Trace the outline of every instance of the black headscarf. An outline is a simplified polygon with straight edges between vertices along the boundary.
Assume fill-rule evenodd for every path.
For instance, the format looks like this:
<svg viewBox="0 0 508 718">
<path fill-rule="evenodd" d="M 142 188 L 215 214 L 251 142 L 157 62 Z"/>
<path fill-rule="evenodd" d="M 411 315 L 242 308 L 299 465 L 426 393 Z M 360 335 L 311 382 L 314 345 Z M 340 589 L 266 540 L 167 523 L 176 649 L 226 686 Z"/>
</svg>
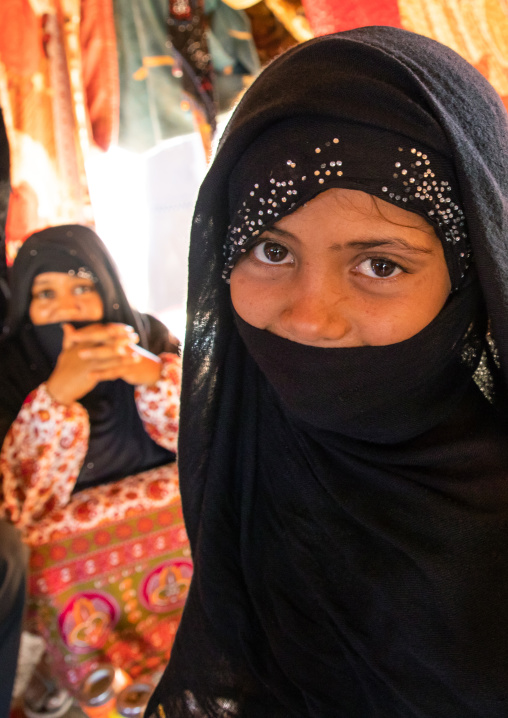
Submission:
<svg viewBox="0 0 508 718">
<path fill-rule="evenodd" d="M 6 256 L 5 229 L 7 218 L 7 214 L 11 190 L 10 177 L 10 154 L 8 140 L 2 112 L 0 108 L 0 324 L 3 324 L 5 317 L 7 305 L 7 271 Z"/>
<path fill-rule="evenodd" d="M 56 364 L 62 346 L 63 332 L 60 324 L 34 326 L 29 317 L 32 284 L 36 276 L 44 272 L 64 272 L 92 277 L 104 306 L 103 322 L 119 322 L 132 326 L 139 335 L 141 346 L 156 354 L 178 350 L 162 323 L 147 315 L 142 315 L 131 308 L 120 282 L 114 263 L 99 237 L 88 227 L 77 225 L 64 225 L 49 228 L 31 235 L 21 247 L 13 265 L 10 277 L 11 295 L 4 338 L 0 346 L 0 437 L 2 441 L 27 395 L 49 377 Z M 145 431 L 134 402 L 134 387 L 121 380 L 100 383 L 79 401 L 89 412 L 90 424 L 89 448 L 76 484 L 77 489 L 118 479 L 174 460 L 174 454 L 156 444 Z"/>
<path fill-rule="evenodd" d="M 264 71 L 245 96 L 231 120 L 198 199 L 191 237 L 188 318 L 185 350 L 179 459 L 183 508 L 196 569 L 169 665 L 149 705 L 148 715 L 263 718 L 505 718 L 508 714 L 508 580 L 508 453 L 505 379 L 508 374 L 508 122 L 502 103 L 485 79 L 453 51 L 431 40 L 395 28 L 363 28 L 310 41 L 282 55 Z M 279 123 L 292 123 L 303 136 L 310 117 L 314 126 L 363 126 L 407 141 L 409 148 L 431 155 L 454 192 L 452 203 L 465 212 L 465 224 L 446 249 L 448 227 L 437 225 L 455 290 L 436 319 L 414 338 L 391 346 L 330 349 L 302 346 L 251 327 L 233 314 L 226 278 L 234 256 L 238 210 L 244 204 L 245 158 L 260 136 Z M 257 169 L 296 161 L 279 142 L 279 150 L 259 150 L 251 163 L 253 191 L 271 178 Z M 485 337 L 487 313 L 499 352 L 498 373 Z M 461 264 L 462 240 L 471 246 L 474 265 Z M 397 204 L 396 187 L 381 197 Z M 361 162 L 377 162 L 376 147 Z"/>
<path fill-rule="evenodd" d="M 457 289 L 464 281 L 470 260 L 470 250 L 464 213 L 457 191 L 457 181 L 452 164 L 447 156 L 406 136 L 360 123 L 355 124 L 320 118 L 297 117 L 278 122 L 264 131 L 245 151 L 232 172 L 229 185 L 229 195 L 231 223 L 225 246 L 226 260 L 223 276 L 227 280 L 236 260 L 260 234 L 284 216 L 295 211 L 322 191 L 335 187 L 362 191 L 423 216 L 435 229 L 442 242 L 453 289 Z"/>
</svg>

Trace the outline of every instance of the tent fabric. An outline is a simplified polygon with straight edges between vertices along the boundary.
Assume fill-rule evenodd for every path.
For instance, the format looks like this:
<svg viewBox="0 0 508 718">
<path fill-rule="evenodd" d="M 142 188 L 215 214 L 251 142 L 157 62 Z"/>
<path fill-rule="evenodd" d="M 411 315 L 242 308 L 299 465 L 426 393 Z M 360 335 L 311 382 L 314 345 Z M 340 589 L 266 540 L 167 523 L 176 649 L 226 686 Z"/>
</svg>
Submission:
<svg viewBox="0 0 508 718">
<path fill-rule="evenodd" d="M 6 228 L 8 260 L 12 260 L 19 246 L 28 234 L 47 225 L 69 222 L 91 222 L 91 210 L 84 168 L 84 151 L 88 142 L 87 116 L 84 101 L 85 94 L 79 70 L 81 59 L 79 37 L 80 1 L 73 0 L 64 8 L 59 0 L 47 5 L 32 3 L 27 0 L 4 0 L 0 5 L 0 100 L 10 146 L 12 191 Z"/>
<path fill-rule="evenodd" d="M 427 0 L 423 3 L 412 0 L 344 0 L 339 3 L 335 0 L 301 0 L 315 36 L 371 25 L 383 25 L 397 27 L 412 31 L 443 43 L 461 55 L 485 76 L 495 88 L 508 109 L 508 6 L 504 0 L 474 0 L 458 3 L 453 0 Z"/>
</svg>

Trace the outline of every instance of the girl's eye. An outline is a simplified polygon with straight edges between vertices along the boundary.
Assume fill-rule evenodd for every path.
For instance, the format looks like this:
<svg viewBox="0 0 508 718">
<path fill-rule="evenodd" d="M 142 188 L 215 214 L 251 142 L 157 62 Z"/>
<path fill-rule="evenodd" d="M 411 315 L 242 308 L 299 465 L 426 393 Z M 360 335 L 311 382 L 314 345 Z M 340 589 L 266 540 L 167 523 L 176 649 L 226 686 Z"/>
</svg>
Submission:
<svg viewBox="0 0 508 718">
<path fill-rule="evenodd" d="M 400 274 L 403 270 L 399 265 L 392 261 L 382 258 L 369 258 L 357 266 L 356 270 L 360 273 L 366 276 L 380 279 L 387 278 L 391 278 Z"/>
<path fill-rule="evenodd" d="M 95 286 L 87 285 L 79 285 L 74 288 L 74 294 L 79 295 L 87 293 L 94 292 L 95 290 Z"/>
<path fill-rule="evenodd" d="M 37 292 L 33 294 L 33 299 L 45 300 L 46 299 L 53 299 L 55 296 L 55 292 L 51 289 L 45 289 Z"/>
<path fill-rule="evenodd" d="M 256 259 L 266 264 L 287 264 L 292 263 L 293 257 L 287 248 L 273 241 L 263 241 L 255 246 L 252 251 Z"/>
</svg>

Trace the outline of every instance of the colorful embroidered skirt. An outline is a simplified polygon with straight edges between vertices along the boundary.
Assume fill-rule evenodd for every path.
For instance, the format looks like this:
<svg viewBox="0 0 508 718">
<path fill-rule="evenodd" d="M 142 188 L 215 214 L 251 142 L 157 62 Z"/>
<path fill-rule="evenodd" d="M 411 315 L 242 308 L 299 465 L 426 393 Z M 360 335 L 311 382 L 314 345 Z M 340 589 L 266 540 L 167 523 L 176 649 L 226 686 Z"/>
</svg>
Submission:
<svg viewBox="0 0 508 718">
<path fill-rule="evenodd" d="M 45 638 L 52 662 L 53 674 L 74 693 L 85 675 L 103 659 L 127 671 L 134 678 L 140 675 L 152 675 L 167 663 L 187 594 L 192 572 L 190 551 L 182 517 L 176 466 L 170 465 L 76 494 L 68 506 L 45 517 L 26 538 L 31 547 L 28 624 Z"/>
</svg>

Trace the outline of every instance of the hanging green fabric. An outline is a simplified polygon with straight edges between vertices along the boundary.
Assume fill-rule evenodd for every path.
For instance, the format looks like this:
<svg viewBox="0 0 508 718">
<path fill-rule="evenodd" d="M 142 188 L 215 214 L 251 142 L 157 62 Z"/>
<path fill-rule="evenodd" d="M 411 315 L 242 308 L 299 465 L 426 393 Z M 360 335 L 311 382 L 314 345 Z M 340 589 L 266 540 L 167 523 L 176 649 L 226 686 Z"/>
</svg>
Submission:
<svg viewBox="0 0 508 718">
<path fill-rule="evenodd" d="M 260 71 L 260 63 L 257 51 L 252 37 L 250 21 L 247 15 L 244 11 L 233 9 L 220 0 L 205 0 L 205 10 L 209 23 L 208 34 L 208 41 L 215 73 L 215 87 L 219 109 L 223 111 L 229 110 L 240 92 L 245 88 L 245 79 L 254 77 Z"/>
<path fill-rule="evenodd" d="M 169 46 L 168 35 L 168 0 L 114 0 L 114 12 L 118 51 L 120 82 L 120 115 L 119 146 L 136 151 L 143 151 L 152 147 L 162 140 L 195 131 L 192 113 L 183 93 L 181 73 Z"/>
</svg>

